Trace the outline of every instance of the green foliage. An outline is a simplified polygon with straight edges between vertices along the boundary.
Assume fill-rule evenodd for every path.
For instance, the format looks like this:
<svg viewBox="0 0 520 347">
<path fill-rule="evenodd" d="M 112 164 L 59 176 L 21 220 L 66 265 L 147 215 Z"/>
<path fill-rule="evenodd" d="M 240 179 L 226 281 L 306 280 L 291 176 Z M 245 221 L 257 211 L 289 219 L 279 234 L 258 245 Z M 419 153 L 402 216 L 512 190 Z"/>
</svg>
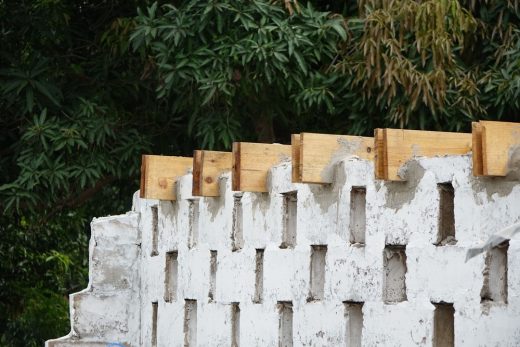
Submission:
<svg viewBox="0 0 520 347">
<path fill-rule="evenodd" d="M 468 2 L 452 0 L 440 1 L 416 1 L 412 0 L 393 2 L 367 0 L 360 2 L 358 15 L 347 19 L 350 39 L 335 67 L 346 76 L 352 88 L 359 90 L 358 97 L 363 99 L 363 108 L 371 102 L 375 103 L 378 122 L 403 127 L 444 130 L 467 130 L 471 120 L 486 118 L 520 120 L 517 96 L 518 86 L 513 77 L 519 71 L 518 48 L 519 12 L 518 2 Z M 511 71 L 507 76 L 502 75 L 506 71 Z"/>
<path fill-rule="evenodd" d="M 156 3 L 144 11 L 140 11 L 137 18 L 138 24 L 131 38 L 135 50 L 145 50 L 154 57 L 158 79 L 157 94 L 158 99 L 172 100 L 175 112 L 190 114 L 190 131 L 201 143 L 202 147 L 212 148 L 223 145 L 228 149 L 233 139 L 244 138 L 243 131 L 262 122 L 270 122 L 273 118 L 284 119 L 294 115 L 294 110 L 302 104 L 310 107 L 299 107 L 304 112 L 315 104 L 325 104 L 333 109 L 332 96 L 328 88 L 327 71 L 320 68 L 327 62 L 331 63 L 338 53 L 338 45 L 346 39 L 346 30 L 342 17 L 315 10 L 310 3 L 300 9 L 298 14 L 290 15 L 278 4 L 273 4 L 263 1 L 249 1 L 230 0 L 221 2 L 192 1 L 182 2 L 180 6 L 166 5 L 159 7 Z"/>
<path fill-rule="evenodd" d="M 182 2 L 179 6 L 154 4 L 138 14 L 136 29 L 131 37 L 134 48 L 146 51 L 152 57 L 156 68 L 157 96 L 160 100 L 175 100 L 178 113 L 189 112 L 191 121 L 203 146 L 213 147 L 221 129 L 206 125 L 209 117 L 221 120 L 238 119 L 242 128 L 228 127 L 230 135 L 240 133 L 241 138 L 252 137 L 246 129 L 262 129 L 276 124 L 270 140 L 291 129 L 300 129 L 370 135 L 375 126 L 386 126 L 444 130 L 467 130 L 471 120 L 483 118 L 518 120 L 518 83 L 519 5 L 517 1 L 499 2 L 449 1 L 394 1 L 362 0 L 354 4 L 325 1 L 303 2 L 291 1 L 283 2 L 286 8 L 275 2 L 195 1 Z M 226 145 L 230 142 L 226 136 L 221 136 Z"/>
<path fill-rule="evenodd" d="M 156 106 L 154 93 L 140 79 L 144 62 L 142 58 L 128 53 L 129 35 L 133 27 L 136 8 L 146 2 L 119 2 L 83 1 L 81 7 L 73 0 L 36 0 L 22 2 L 0 1 L 0 26 L 2 30 L 2 51 L 0 55 L 0 149 L 0 211 L 0 231 L 2 240 L 0 249 L 0 346 L 41 346 L 45 340 L 67 334 L 70 329 L 68 318 L 68 294 L 83 289 L 87 285 L 89 222 L 94 216 L 124 212 L 129 208 L 132 192 L 137 189 L 141 153 L 152 151 L 151 141 L 156 132 L 172 130 L 155 120 L 165 111 Z M 157 145 L 156 150 L 168 150 Z"/>
<path fill-rule="evenodd" d="M 0 0 L 0 25 L 2 32 L 0 58 L 0 161 L 0 236 L 0 346 L 41 346 L 44 340 L 69 332 L 67 295 L 86 286 L 89 225 L 91 217 L 123 212 L 129 208 L 131 193 L 137 189 L 141 153 L 190 155 L 194 148 L 228 149 L 235 140 L 289 142 L 289 134 L 302 131 L 371 135 L 375 127 L 401 127 L 442 130 L 468 130 L 472 119 L 520 120 L 520 0 L 497 1 L 435 0 L 286 1 L 192 0 L 156 4 L 145 0 L 115 1 L 32 0 L 20 2 Z"/>
</svg>

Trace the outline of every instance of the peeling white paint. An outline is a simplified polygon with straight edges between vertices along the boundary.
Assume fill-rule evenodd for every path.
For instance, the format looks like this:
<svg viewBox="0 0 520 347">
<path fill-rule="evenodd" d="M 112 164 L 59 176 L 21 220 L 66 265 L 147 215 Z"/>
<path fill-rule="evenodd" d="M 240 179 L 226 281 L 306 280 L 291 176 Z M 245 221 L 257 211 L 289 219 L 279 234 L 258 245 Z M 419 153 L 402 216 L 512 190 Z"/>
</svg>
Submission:
<svg viewBox="0 0 520 347">
<path fill-rule="evenodd" d="M 233 304 L 238 302 L 240 310 L 238 338 L 241 346 L 279 346 L 279 302 L 291 302 L 293 313 L 292 333 L 294 346 L 346 346 L 353 335 L 347 330 L 361 325 L 348 323 L 348 302 L 363 303 L 358 322 L 362 321 L 361 340 L 363 346 L 432 346 L 434 330 L 434 303 L 452 303 L 454 308 L 454 346 L 520 346 L 520 241 L 518 235 L 510 241 L 508 250 L 507 303 L 491 302 L 481 303 L 481 291 L 484 283 L 485 253 L 465 263 L 467 249 L 480 245 L 494 233 L 520 220 L 520 183 L 507 179 L 476 178 L 471 175 L 471 156 L 416 158 L 403 167 L 409 182 L 385 182 L 373 179 L 373 163 L 353 157 L 341 160 L 334 166 L 334 183 L 328 185 L 292 184 L 290 163 L 285 162 L 271 169 L 268 176 L 269 193 L 243 193 L 241 200 L 243 243 L 233 249 L 233 212 L 234 200 L 229 173 L 220 178 L 221 198 L 199 198 L 197 242 L 189 249 L 190 225 L 191 173 L 181 177 L 177 184 L 178 201 L 164 202 L 134 198 L 133 211 L 125 215 L 95 219 L 92 223 L 89 287 L 82 292 L 71 295 L 71 333 L 64 338 L 48 341 L 47 346 L 106 346 L 114 342 L 126 346 L 152 346 L 152 303 L 157 302 L 157 346 L 185 346 L 185 300 L 196 300 L 197 310 L 196 338 L 198 346 L 231 346 Z M 406 246 L 406 301 L 391 303 L 384 303 L 385 281 L 384 255 L 385 244 Z M 454 188 L 455 245 L 436 246 L 439 216 L 439 195 L 437 184 L 451 181 Z M 366 220 L 364 245 L 350 243 L 351 187 L 366 187 Z M 296 238 L 294 248 L 280 248 L 284 223 L 284 193 L 297 191 Z M 311 248 L 314 244 L 327 246 L 323 276 L 318 276 L 320 295 L 310 298 L 311 274 Z M 178 251 L 177 290 L 175 300 L 165 303 L 166 252 Z M 152 206 L 158 206 L 158 255 L 152 256 Z M 210 251 L 217 253 L 214 296 L 210 299 Z M 257 277 L 257 249 L 263 250 L 262 279 Z"/>
</svg>

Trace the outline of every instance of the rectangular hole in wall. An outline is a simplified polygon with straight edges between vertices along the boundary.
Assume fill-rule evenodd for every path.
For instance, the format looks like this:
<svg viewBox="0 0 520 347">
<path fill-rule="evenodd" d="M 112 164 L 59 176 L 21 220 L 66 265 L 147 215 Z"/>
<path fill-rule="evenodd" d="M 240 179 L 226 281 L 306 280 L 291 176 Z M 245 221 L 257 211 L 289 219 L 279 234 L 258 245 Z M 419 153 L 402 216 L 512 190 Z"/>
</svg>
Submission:
<svg viewBox="0 0 520 347">
<path fill-rule="evenodd" d="M 191 248 L 196 247 L 198 241 L 199 213 L 199 203 L 198 199 L 190 199 L 189 202 L 189 234 L 188 247 Z"/>
<path fill-rule="evenodd" d="M 282 301 L 277 303 L 279 315 L 279 346 L 288 347 L 293 347 L 293 313 L 292 302 L 288 301 Z"/>
<path fill-rule="evenodd" d="M 437 185 L 439 194 L 439 207 L 438 230 L 438 234 L 436 244 L 442 246 L 456 243 L 455 232 L 454 202 L 454 189 L 451 181 L 446 183 L 441 183 Z"/>
<path fill-rule="evenodd" d="M 232 250 L 235 251 L 239 250 L 243 248 L 244 241 L 243 236 L 243 217 L 242 200 L 241 202 L 242 196 L 241 192 L 234 195 L 233 217 L 232 234 Z"/>
<path fill-rule="evenodd" d="M 293 248 L 296 244 L 296 239 L 297 207 L 297 191 L 293 192 L 283 193 L 283 217 L 282 240 L 279 248 Z"/>
<path fill-rule="evenodd" d="M 357 302 L 347 301 L 343 303 L 345 304 L 346 325 L 346 336 L 347 346 L 352 347 L 361 347 L 362 345 L 363 314 L 363 302 Z"/>
<path fill-rule="evenodd" d="M 507 303 L 508 297 L 507 283 L 508 281 L 508 254 L 509 242 L 506 241 L 488 251 L 486 254 L 484 271 L 483 272 L 484 281 L 481 293 L 481 301 L 484 302 Z"/>
<path fill-rule="evenodd" d="M 454 347 L 454 314 L 455 312 L 453 304 L 443 303 L 432 303 L 435 306 L 434 315 L 433 347 Z"/>
<path fill-rule="evenodd" d="M 349 227 L 350 231 L 350 242 L 354 244 L 365 244 L 366 220 L 366 187 L 352 187 L 350 197 L 350 223 Z"/>
<path fill-rule="evenodd" d="M 184 325 L 183 329 L 184 335 L 184 347 L 193 347 L 197 346 L 197 300 L 191 300 L 185 299 L 184 318 Z"/>
<path fill-rule="evenodd" d="M 311 248 L 310 271 L 310 293 L 309 300 L 322 300 L 324 297 L 325 273 L 326 260 L 327 246 L 323 245 L 312 245 Z"/>
<path fill-rule="evenodd" d="M 255 294 L 253 299 L 254 303 L 261 303 L 263 298 L 263 276 L 264 254 L 264 249 L 256 249 L 255 264 Z"/>
<path fill-rule="evenodd" d="M 231 322 L 232 323 L 231 328 L 231 333 L 232 341 L 231 346 L 234 347 L 239 347 L 240 345 L 240 308 L 239 303 L 232 303 L 231 306 L 232 313 Z"/>
<path fill-rule="evenodd" d="M 210 302 L 214 300 L 216 291 L 216 281 L 217 263 L 218 259 L 217 258 L 217 251 L 215 250 L 211 250 L 210 253 L 210 286 L 208 295 Z"/>
<path fill-rule="evenodd" d="M 383 257 L 384 255 L 384 267 L 385 273 L 383 295 L 385 302 L 399 302 L 407 300 L 406 289 L 406 284 L 405 282 L 407 269 L 406 260 L 407 260 L 406 253 L 406 246 L 391 246 L 387 245 L 384 250 Z"/>
<path fill-rule="evenodd" d="M 156 347 L 157 345 L 157 327 L 158 307 L 158 303 L 156 302 L 152 302 L 152 326 L 151 341 L 151 345 L 152 347 Z"/>
<path fill-rule="evenodd" d="M 167 302 L 176 301 L 177 290 L 178 268 L 178 251 L 166 252 L 165 267 L 165 287 L 164 300 Z"/>
<path fill-rule="evenodd" d="M 152 245 L 151 256 L 157 256 L 158 254 L 158 207 L 156 204 L 155 206 L 151 206 L 152 218 Z"/>
</svg>

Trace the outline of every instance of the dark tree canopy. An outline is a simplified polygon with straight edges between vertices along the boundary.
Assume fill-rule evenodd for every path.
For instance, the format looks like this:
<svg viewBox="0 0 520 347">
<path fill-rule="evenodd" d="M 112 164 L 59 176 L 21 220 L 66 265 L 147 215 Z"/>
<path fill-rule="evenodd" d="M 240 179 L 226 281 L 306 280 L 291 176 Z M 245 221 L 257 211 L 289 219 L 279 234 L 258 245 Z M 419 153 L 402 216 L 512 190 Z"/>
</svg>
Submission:
<svg viewBox="0 0 520 347">
<path fill-rule="evenodd" d="M 0 0 L 0 154 L 1 236 L 0 255 L 0 346 L 35 346 L 50 338 L 66 334 L 69 328 L 67 295 L 86 286 L 89 225 L 91 217 L 124 212 L 129 208 L 132 193 L 138 189 L 140 154 L 190 155 L 195 148 L 229 149 L 234 140 L 289 142 L 289 134 L 304 131 L 370 135 L 375 127 L 397 127 L 468 132 L 471 120 L 484 119 L 520 121 L 520 1 L 404 0 L 313 1 L 219 0 L 162 1 L 46 0 L 12 1 Z"/>
</svg>

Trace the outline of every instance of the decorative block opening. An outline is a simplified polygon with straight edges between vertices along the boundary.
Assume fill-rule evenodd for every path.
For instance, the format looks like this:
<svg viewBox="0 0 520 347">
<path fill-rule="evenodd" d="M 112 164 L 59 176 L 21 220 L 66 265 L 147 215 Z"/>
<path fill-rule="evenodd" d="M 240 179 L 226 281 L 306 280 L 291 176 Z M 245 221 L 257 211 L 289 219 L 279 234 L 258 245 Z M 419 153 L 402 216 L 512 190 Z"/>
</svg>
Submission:
<svg viewBox="0 0 520 347">
<path fill-rule="evenodd" d="M 152 245 L 151 256 L 157 256 L 158 254 L 158 205 L 153 205 L 155 206 L 151 206 L 152 220 Z"/>
<path fill-rule="evenodd" d="M 344 303 L 345 307 L 346 329 L 346 338 L 347 346 L 352 347 L 362 347 L 362 341 L 363 319 L 364 319 L 363 312 L 363 307 L 364 303 L 360 302 L 346 301 Z"/>
<path fill-rule="evenodd" d="M 481 292 L 481 302 L 496 303 L 507 303 L 508 297 L 508 254 L 509 242 L 506 241 L 488 251 L 485 260 L 485 265 L 483 273 L 484 280 Z"/>
<path fill-rule="evenodd" d="M 292 302 L 288 301 L 281 301 L 277 304 L 279 315 L 279 346 L 284 347 L 293 347 L 293 309 Z"/>
<path fill-rule="evenodd" d="M 234 199 L 232 227 L 232 233 L 231 237 L 232 241 L 232 250 L 235 251 L 242 249 L 244 244 L 243 231 L 243 217 L 242 200 L 241 202 L 242 196 L 241 192 L 234 195 Z"/>
<path fill-rule="evenodd" d="M 325 275 L 326 258 L 327 250 L 327 246 L 323 245 L 312 245 L 311 248 L 310 271 L 310 293 L 308 300 L 322 300 L 324 297 Z"/>
<path fill-rule="evenodd" d="M 254 303 L 262 303 L 263 297 L 263 280 L 264 272 L 263 267 L 264 269 L 264 249 L 256 249 L 255 262 L 255 292 L 253 300 Z"/>
<path fill-rule="evenodd" d="M 350 223 L 349 227 L 350 233 L 350 243 L 355 244 L 365 245 L 366 221 L 366 187 L 352 187 L 350 197 Z"/>
<path fill-rule="evenodd" d="M 153 347 L 157 347 L 157 328 L 158 308 L 158 303 L 156 302 L 152 302 L 152 323 L 151 342 L 151 346 Z"/>
<path fill-rule="evenodd" d="M 454 315 L 455 311 L 452 303 L 432 303 L 435 307 L 434 314 L 433 347 L 454 347 Z"/>
<path fill-rule="evenodd" d="M 231 339 L 232 337 L 231 346 L 234 347 L 239 347 L 240 345 L 240 307 L 239 303 L 235 303 L 237 302 L 231 304 L 231 311 L 232 309 L 231 316 Z"/>
<path fill-rule="evenodd" d="M 211 250 L 210 253 L 210 286 L 208 295 L 209 299 L 210 302 L 214 300 L 216 291 L 216 283 L 217 261 L 217 251 L 215 250 Z"/>
<path fill-rule="evenodd" d="M 171 302 L 176 300 L 177 291 L 178 275 L 178 252 L 176 251 L 166 252 L 165 265 L 165 287 L 164 300 L 167 302 Z"/>
<path fill-rule="evenodd" d="M 283 219 L 282 240 L 279 248 L 293 248 L 296 244 L 296 240 L 297 208 L 297 193 L 295 190 L 294 192 L 283 193 Z"/>
<path fill-rule="evenodd" d="M 188 246 L 190 249 L 196 247 L 198 241 L 199 231 L 198 233 L 199 221 L 199 203 L 198 199 L 190 199 L 189 202 L 189 233 Z"/>
<path fill-rule="evenodd" d="M 184 318 L 184 324 L 183 328 L 184 338 L 184 347 L 197 347 L 197 301 L 193 300 L 185 299 Z"/>
<path fill-rule="evenodd" d="M 439 246 L 450 245 L 457 243 L 455 232 L 454 200 L 454 189 L 451 182 L 437 184 L 439 195 L 439 207 L 438 230 L 437 240 L 435 244 Z"/>
<path fill-rule="evenodd" d="M 384 284 L 383 295 L 384 301 L 389 303 L 405 301 L 407 300 L 406 287 L 406 276 L 407 270 L 406 259 L 407 261 L 406 252 L 406 246 L 398 245 L 387 245 L 384 250 Z"/>
</svg>

